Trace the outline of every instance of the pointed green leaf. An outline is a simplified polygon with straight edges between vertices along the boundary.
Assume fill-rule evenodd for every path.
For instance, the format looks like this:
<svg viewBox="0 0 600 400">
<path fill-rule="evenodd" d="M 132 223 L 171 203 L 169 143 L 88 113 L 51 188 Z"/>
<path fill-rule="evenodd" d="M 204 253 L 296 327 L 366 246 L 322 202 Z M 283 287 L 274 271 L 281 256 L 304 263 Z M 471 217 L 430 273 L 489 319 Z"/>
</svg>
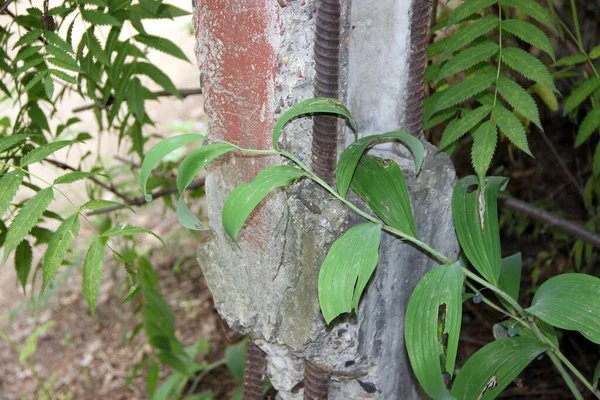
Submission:
<svg viewBox="0 0 600 400">
<path fill-rule="evenodd" d="M 29 81 L 22 90 L 23 92 L 27 92 L 43 79 L 46 74 L 47 73 L 38 73 L 30 80 Z"/>
<path fill-rule="evenodd" d="M 164 157 L 168 154 L 192 142 L 206 139 L 205 135 L 195 134 L 184 134 L 165 139 L 153 147 L 147 152 L 142 164 L 140 171 L 140 185 L 147 201 L 151 201 L 152 197 L 147 191 L 146 187 L 149 176 L 152 170 L 160 161 Z"/>
<path fill-rule="evenodd" d="M 44 90 L 48 98 L 52 101 L 52 99 L 54 92 L 54 83 L 52 78 L 49 74 L 45 74 L 44 79 Z"/>
<path fill-rule="evenodd" d="M 95 175 L 95 174 L 91 172 L 77 171 L 74 171 L 67 173 L 57 178 L 54 182 L 55 185 L 60 184 L 69 184 L 82 179 Z"/>
<path fill-rule="evenodd" d="M 345 198 L 357 166 L 363 154 L 370 146 L 383 141 L 397 140 L 404 144 L 412 153 L 415 163 L 415 173 L 418 174 L 422 165 L 424 158 L 424 147 L 420 140 L 408 133 L 395 131 L 364 137 L 354 142 L 344 150 L 336 168 L 336 183 L 337 189 L 341 196 Z"/>
<path fill-rule="evenodd" d="M 26 47 L 21 47 L 17 55 L 13 60 L 13 67 L 17 65 L 15 65 L 18 61 L 26 59 L 32 55 L 40 53 L 42 46 L 28 46 Z"/>
<path fill-rule="evenodd" d="M 461 118 L 457 118 L 449 123 L 443 133 L 442 139 L 439 146 L 441 151 L 459 139 L 478 124 L 486 117 L 488 116 L 492 108 L 492 105 L 484 105 L 472 110 L 465 110 L 462 114 Z"/>
<path fill-rule="evenodd" d="M 484 35 L 497 28 L 499 23 L 498 17 L 496 15 L 488 14 L 476 21 L 463 26 L 463 27 L 451 35 L 449 40 L 445 46 L 444 52 L 442 58 L 444 58 L 448 55 L 453 53 L 458 50 L 471 43 L 476 39 Z"/>
<path fill-rule="evenodd" d="M 93 26 L 87 30 L 85 34 L 87 46 L 91 53 L 92 53 L 96 60 L 100 61 L 103 64 L 108 66 L 110 64 L 110 60 L 108 56 L 104 51 L 98 39 L 95 35 Z"/>
<path fill-rule="evenodd" d="M 510 106 L 528 120 L 532 122 L 542 130 L 543 130 L 539 117 L 538 109 L 534 99 L 520 84 L 500 74 L 496 87 L 501 95 L 507 102 Z"/>
<path fill-rule="evenodd" d="M 462 21 L 476 13 L 477 13 L 492 5 L 496 4 L 496 0 L 471 0 L 462 3 L 457 7 L 453 10 L 448 21 L 448 27 Z"/>
<path fill-rule="evenodd" d="M 49 143 L 36 148 L 31 151 L 21 158 L 20 165 L 22 167 L 44 160 L 44 159 L 57 151 L 73 144 L 75 142 L 71 140 L 67 140 L 63 141 L 58 141 Z"/>
<path fill-rule="evenodd" d="M 181 49 L 175 44 L 171 41 L 167 39 L 158 36 L 138 34 L 133 39 L 140 43 L 172 56 L 180 59 L 184 61 L 189 61 Z"/>
<path fill-rule="evenodd" d="M 89 306 L 92 317 L 93 317 L 95 313 L 98 294 L 102 279 L 104 258 L 105 252 L 104 244 L 97 236 L 92 242 L 86 254 L 84 261 L 82 273 L 83 283 L 83 290 L 84 296 Z"/>
<path fill-rule="evenodd" d="M 523 75 L 526 78 L 536 82 L 558 92 L 554 83 L 552 76 L 544 64 L 534 56 L 519 48 L 504 48 L 502 52 L 502 60 L 507 66 Z"/>
<path fill-rule="evenodd" d="M 497 143 L 497 128 L 495 122 L 490 120 L 480 125 L 478 129 L 472 134 L 474 140 L 472 150 L 472 161 L 474 169 L 481 180 L 486 174 L 493 157 Z"/>
<path fill-rule="evenodd" d="M 388 225 L 416 238 L 416 232 L 408 189 L 401 170 L 395 162 L 390 160 L 384 160 L 364 155 L 359 163 L 354 174 L 351 185 L 352 190 L 363 198 L 379 218 Z"/>
<path fill-rule="evenodd" d="M 52 186 L 41 190 L 25 203 L 17 215 L 12 222 L 7 232 L 4 247 L 4 252 L 3 265 L 12 251 L 16 248 L 35 225 L 52 200 L 54 195 Z"/>
<path fill-rule="evenodd" d="M 169 77 L 157 67 L 151 64 L 143 62 L 138 62 L 136 65 L 136 72 L 147 76 L 160 86 L 167 92 L 181 99 L 182 98 L 180 94 Z"/>
<path fill-rule="evenodd" d="M 455 117 L 458 110 L 454 108 L 450 108 L 434 115 L 434 116 L 425 121 L 424 120 L 423 129 L 424 131 L 432 128 L 436 126 L 453 117 Z"/>
<path fill-rule="evenodd" d="M 444 37 L 444 38 L 437 40 L 433 42 L 428 45 L 426 51 L 428 59 L 432 59 L 439 56 L 443 55 L 444 51 L 452 38 L 450 37 Z"/>
<path fill-rule="evenodd" d="M 27 32 L 21 36 L 13 46 L 12 48 L 13 50 L 17 48 L 18 47 L 26 45 L 36 40 L 42 35 L 42 31 L 40 30 L 33 30 L 28 32 Z"/>
<path fill-rule="evenodd" d="M 152 235 L 156 238 L 164 245 L 166 244 L 161 237 L 155 233 L 147 229 L 135 226 L 123 224 L 123 225 L 114 226 L 102 233 L 99 237 L 105 238 L 119 236 L 126 236 L 126 237 L 144 233 Z"/>
<path fill-rule="evenodd" d="M 528 15 L 551 28 L 554 29 L 554 24 L 550 15 L 546 9 L 534 0 L 502 0 L 502 5 L 516 8 L 519 11 Z"/>
<path fill-rule="evenodd" d="M 138 122 L 143 123 L 145 115 L 144 98 L 143 88 L 141 82 L 138 78 L 134 78 L 128 86 L 128 92 L 127 90 L 126 100 L 130 111 L 135 117 Z"/>
<path fill-rule="evenodd" d="M 486 74 L 476 76 L 466 79 L 458 84 L 441 92 L 440 96 L 437 101 L 434 108 L 435 112 L 443 110 L 461 103 L 466 100 L 482 92 L 490 86 L 495 80 L 495 76 Z"/>
<path fill-rule="evenodd" d="M 510 19 L 502 22 L 502 29 L 505 31 L 514 35 L 523 41 L 545 52 L 555 61 L 555 57 L 551 42 L 547 35 L 538 28 L 527 22 L 517 19 Z"/>
<path fill-rule="evenodd" d="M 522 257 L 521 253 L 517 253 L 501 260 L 501 271 L 499 281 L 499 287 L 508 294 L 517 302 L 519 299 L 519 295 L 521 278 L 522 264 Z"/>
<path fill-rule="evenodd" d="M 240 230 L 247 219 L 256 206 L 271 192 L 280 187 L 286 186 L 305 175 L 305 172 L 297 168 L 284 165 L 263 169 L 251 182 L 237 186 L 229 195 L 224 204 L 222 214 L 222 221 L 225 232 L 235 241 Z"/>
<path fill-rule="evenodd" d="M 600 78 L 593 77 L 583 81 L 580 85 L 574 88 L 569 96 L 565 101 L 563 114 L 565 115 L 570 112 L 574 110 L 584 101 L 596 91 L 600 86 Z"/>
<path fill-rule="evenodd" d="M 489 177 L 485 179 L 485 187 L 468 193 L 469 188 L 478 184 L 479 180 L 474 176 L 466 176 L 457 183 L 453 192 L 452 207 L 454 223 L 460 245 L 468 259 L 479 273 L 490 283 L 497 285 L 500 274 L 500 262 L 501 258 L 497 208 L 497 195 L 499 191 L 503 190 L 508 180 L 500 177 Z"/>
<path fill-rule="evenodd" d="M 553 91 L 546 87 L 536 83 L 528 89 L 529 91 L 538 95 L 550 110 L 555 112 L 558 111 L 559 106 L 558 105 L 558 100 L 556 95 Z"/>
<path fill-rule="evenodd" d="M 126 204 L 121 203 L 114 201 L 107 200 L 101 199 L 92 199 L 81 206 L 81 210 L 88 210 L 93 211 L 109 207 L 118 206 L 125 208 L 135 213 L 132 207 Z"/>
<path fill-rule="evenodd" d="M 457 399 L 475 399 L 490 400 L 495 398 L 519 375 L 524 368 L 538 356 L 548 349 L 547 345 L 537 340 L 524 337 L 515 337 L 496 340 L 485 346 L 473 355 L 460 370 L 452 387 L 451 395 Z"/>
<path fill-rule="evenodd" d="M 46 61 L 60 68 L 61 68 L 75 72 L 79 73 L 81 70 L 78 65 L 75 64 L 56 57 L 51 57 L 53 58 L 47 58 Z"/>
<path fill-rule="evenodd" d="M 351 228 L 332 245 L 321 267 L 318 282 L 319 301 L 323 316 L 327 324 L 341 314 L 350 312 L 353 310 L 357 311 L 361 295 L 377 264 L 382 225 L 370 223 L 364 223 Z"/>
<path fill-rule="evenodd" d="M 0 186 L 3 190 L 0 190 L 0 216 L 1 218 L 9 207 L 11 202 L 23 180 L 23 173 L 19 170 L 14 170 L 3 175 L 0 179 Z"/>
<path fill-rule="evenodd" d="M 358 130 L 355 122 L 352 119 L 349 111 L 343 103 L 337 99 L 325 98 L 313 98 L 301 102 L 293 106 L 281 115 L 274 127 L 272 136 L 273 140 L 273 147 L 276 151 L 278 148 L 278 143 L 281 132 L 284 126 L 291 120 L 303 115 L 318 113 L 336 114 L 342 116 L 351 122 L 356 132 Z"/>
<path fill-rule="evenodd" d="M 487 41 L 486 42 L 473 46 L 456 54 L 453 58 L 446 62 L 441 69 L 439 75 L 437 76 L 436 83 L 442 79 L 466 70 L 481 62 L 482 62 L 495 55 L 499 50 L 498 44 Z"/>
<path fill-rule="evenodd" d="M 435 399 L 451 399 L 444 383 L 444 372 L 453 376 L 461 325 L 462 306 L 463 274 L 461 268 L 461 263 L 457 263 L 450 265 L 439 266 L 428 272 L 418 283 L 409 300 L 405 321 L 405 337 L 406 347 L 413 371 L 421 386 L 428 395 Z"/>
<path fill-rule="evenodd" d="M 244 340 L 239 343 L 227 346 L 225 350 L 225 359 L 227 368 L 233 377 L 239 381 L 240 383 L 244 381 L 244 373 L 246 357 L 247 341 L 248 340 Z"/>
<path fill-rule="evenodd" d="M 78 214 L 73 214 L 62 222 L 60 226 L 53 234 L 50 239 L 47 250 L 44 255 L 43 264 L 43 283 L 42 288 L 44 289 L 55 276 L 66 255 L 69 250 L 72 243 L 78 235 L 80 226 Z"/>
<path fill-rule="evenodd" d="M 93 24 L 94 25 L 106 25 L 119 26 L 123 23 L 111 15 L 98 10 L 92 10 L 80 9 L 81 15 L 84 20 Z"/>
<path fill-rule="evenodd" d="M 526 132 L 521 122 L 514 113 L 509 111 L 498 102 L 492 111 L 492 115 L 496 124 L 501 131 L 510 141 L 513 144 L 528 155 L 533 156 L 528 146 Z"/>
<path fill-rule="evenodd" d="M 44 37 L 48 43 L 50 43 L 55 46 L 67 52 L 74 54 L 73 47 L 69 44 L 57 34 L 54 32 L 47 30 L 45 31 L 44 32 Z"/>
<path fill-rule="evenodd" d="M 591 275 L 571 273 L 559 275 L 551 278 L 539 287 L 533 299 L 531 307 L 525 310 L 548 324 L 561 329 L 576 330 L 589 340 L 600 345 L 600 279 Z"/>
<path fill-rule="evenodd" d="M 589 55 L 590 59 L 594 60 L 598 58 L 600 58 L 600 45 L 596 45 L 589 53 Z"/>
<path fill-rule="evenodd" d="M 15 252 L 15 256 L 14 263 L 18 279 L 22 286 L 24 293 L 29 274 L 32 265 L 33 257 L 32 248 L 27 240 L 23 240 L 17 247 Z"/>
<path fill-rule="evenodd" d="M 180 196 L 177 203 L 176 215 L 180 224 L 188 229 L 201 231 L 211 229 L 203 223 L 188 207 L 185 203 L 184 198 Z"/>
<path fill-rule="evenodd" d="M 27 137 L 26 135 L 16 135 L 14 134 L 10 136 L 4 136 L 0 137 L 0 153 L 1 153 L 12 148 L 17 145 L 25 141 L 26 141 Z"/>
<path fill-rule="evenodd" d="M 71 76 L 62 71 L 54 69 L 50 69 L 48 70 L 50 74 L 56 76 L 64 81 L 69 83 L 76 84 L 77 80 Z"/>
<path fill-rule="evenodd" d="M 592 134 L 596 129 L 600 128 L 600 106 L 595 106 L 586 116 L 582 122 L 579 129 L 575 142 L 575 147 L 577 147 L 584 143 Z"/>
</svg>

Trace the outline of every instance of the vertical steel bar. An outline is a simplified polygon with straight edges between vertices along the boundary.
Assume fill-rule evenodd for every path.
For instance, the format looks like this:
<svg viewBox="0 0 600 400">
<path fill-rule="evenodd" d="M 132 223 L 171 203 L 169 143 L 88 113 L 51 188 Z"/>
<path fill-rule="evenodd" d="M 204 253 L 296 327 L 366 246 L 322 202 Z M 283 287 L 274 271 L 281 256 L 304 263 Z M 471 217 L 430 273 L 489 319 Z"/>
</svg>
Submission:
<svg viewBox="0 0 600 400">
<path fill-rule="evenodd" d="M 263 398 L 264 385 L 267 361 L 265 353 L 251 340 L 249 340 L 246 352 L 246 359 L 244 375 L 243 392 L 243 400 L 262 400 Z"/>
</svg>

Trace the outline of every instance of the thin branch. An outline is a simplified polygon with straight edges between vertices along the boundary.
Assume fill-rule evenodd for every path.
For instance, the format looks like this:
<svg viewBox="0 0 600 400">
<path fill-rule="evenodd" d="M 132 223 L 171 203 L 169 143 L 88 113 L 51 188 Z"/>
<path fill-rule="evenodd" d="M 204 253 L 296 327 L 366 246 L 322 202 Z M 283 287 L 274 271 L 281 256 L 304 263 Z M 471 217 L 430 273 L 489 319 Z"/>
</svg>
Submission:
<svg viewBox="0 0 600 400">
<path fill-rule="evenodd" d="M 6 0 L 0 7 L 0 13 L 3 13 L 7 8 L 13 1 L 14 0 Z"/>
<path fill-rule="evenodd" d="M 158 198 L 172 194 L 177 193 L 179 189 L 175 186 L 166 188 L 156 192 L 152 193 L 152 199 Z M 89 216 L 107 213 L 110 212 L 125 208 L 125 206 L 121 205 L 116 205 L 92 211 L 86 214 Z M 126 203 L 131 206 L 141 206 L 147 203 L 144 196 L 140 196 L 132 199 L 129 199 Z M 199 178 L 191 183 L 186 190 L 194 190 L 203 187 L 205 182 L 205 178 Z"/>
<path fill-rule="evenodd" d="M 195 95 L 202 95 L 202 89 L 198 88 L 191 89 L 176 89 L 183 99 L 184 98 Z M 94 103 L 90 103 L 75 108 L 71 111 L 74 113 L 78 113 L 83 111 L 90 110 L 97 105 Z M 175 96 L 171 93 L 163 90 L 159 91 L 152 92 L 155 96 L 160 97 L 168 97 Z M 106 107 L 110 106 L 112 103 L 110 100 Z"/>
<path fill-rule="evenodd" d="M 597 234 L 587 229 L 581 225 L 536 207 L 517 199 L 509 197 L 505 195 L 499 195 L 498 197 L 502 202 L 504 207 L 524 214 L 531 219 L 545 224 L 563 231 L 568 234 L 584 241 L 600 249 L 600 235 Z"/>
</svg>

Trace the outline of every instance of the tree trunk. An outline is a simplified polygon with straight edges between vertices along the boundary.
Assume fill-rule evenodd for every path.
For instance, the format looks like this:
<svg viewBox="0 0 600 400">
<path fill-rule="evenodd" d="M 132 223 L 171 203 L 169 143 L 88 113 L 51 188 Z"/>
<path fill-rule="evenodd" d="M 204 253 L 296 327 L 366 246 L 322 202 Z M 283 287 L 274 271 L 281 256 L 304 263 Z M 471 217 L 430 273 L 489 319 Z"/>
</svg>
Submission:
<svg viewBox="0 0 600 400">
<path fill-rule="evenodd" d="M 254 212 L 239 236 L 239 248 L 224 234 L 221 222 L 222 205 L 234 186 L 249 181 L 262 169 L 285 161 L 275 157 L 252 157 L 235 154 L 212 165 L 206 180 L 208 213 L 213 236 L 199 246 L 198 257 L 218 310 L 232 328 L 251 335 L 268 356 L 268 374 L 282 399 L 302 399 L 306 362 L 330 374 L 329 399 L 406 399 L 421 398 L 404 350 L 404 314 L 410 294 L 422 275 L 437 264 L 420 251 L 384 234 L 378 267 L 362 301 L 358 315 L 345 315 L 326 327 L 318 309 L 317 282 L 319 267 L 333 241 L 360 219 L 311 182 L 301 181 L 268 197 Z M 313 97 L 315 0 L 195 0 L 194 9 L 198 59 L 203 79 L 206 112 L 209 120 L 209 136 L 252 148 L 270 148 L 272 126 L 283 111 L 300 101 Z M 341 21 L 340 98 L 346 101 L 359 126 L 359 137 L 421 125 L 414 121 L 415 87 L 422 87 L 422 60 L 411 63 L 411 41 L 415 43 L 414 17 L 411 35 L 411 12 L 429 3 L 416 0 L 414 6 L 405 0 L 342 0 Z M 451 257 L 458 252 L 451 216 L 451 192 L 456 178 L 449 159 L 427 143 L 424 167 L 416 179 L 410 154 L 398 144 L 379 146 L 370 153 L 396 161 L 404 172 L 409 187 L 418 237 Z M 308 117 L 292 121 L 285 130 L 283 147 L 308 164 L 311 160 L 312 120 Z M 340 121 L 338 136 L 338 153 L 356 138 Z"/>
</svg>

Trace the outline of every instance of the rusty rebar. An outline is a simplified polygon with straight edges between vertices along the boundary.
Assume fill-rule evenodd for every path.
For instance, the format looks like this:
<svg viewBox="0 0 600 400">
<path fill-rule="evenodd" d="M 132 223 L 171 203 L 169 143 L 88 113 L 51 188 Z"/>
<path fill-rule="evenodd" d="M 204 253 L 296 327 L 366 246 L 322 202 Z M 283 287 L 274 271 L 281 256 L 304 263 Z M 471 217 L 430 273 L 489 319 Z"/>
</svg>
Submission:
<svg viewBox="0 0 600 400">
<path fill-rule="evenodd" d="M 263 396 L 267 362 L 265 353 L 251 340 L 249 340 L 246 352 L 246 358 L 244 374 L 243 391 L 243 400 L 262 400 Z"/>
<path fill-rule="evenodd" d="M 427 59 L 426 52 L 428 41 L 428 27 L 430 20 L 431 4 L 430 0 L 414 0 L 412 11 L 410 26 L 411 31 L 410 36 L 410 52 L 408 89 L 406 113 L 406 128 L 409 133 L 419 137 L 422 133 L 422 113 L 424 94 L 424 77 Z"/>
<path fill-rule="evenodd" d="M 339 82 L 340 32 L 340 0 L 320 0 L 317 5 L 314 51 L 315 67 L 316 72 L 314 90 L 316 97 L 338 98 Z M 312 142 L 312 168 L 319 177 L 331 184 L 334 179 L 335 166 L 337 157 L 337 134 L 338 118 L 330 115 L 316 115 L 314 119 Z"/>
<path fill-rule="evenodd" d="M 304 400 L 328 400 L 328 395 L 329 380 L 330 376 L 328 373 L 317 366 L 307 361 L 305 370 L 304 381 L 305 385 L 304 390 Z"/>
</svg>

